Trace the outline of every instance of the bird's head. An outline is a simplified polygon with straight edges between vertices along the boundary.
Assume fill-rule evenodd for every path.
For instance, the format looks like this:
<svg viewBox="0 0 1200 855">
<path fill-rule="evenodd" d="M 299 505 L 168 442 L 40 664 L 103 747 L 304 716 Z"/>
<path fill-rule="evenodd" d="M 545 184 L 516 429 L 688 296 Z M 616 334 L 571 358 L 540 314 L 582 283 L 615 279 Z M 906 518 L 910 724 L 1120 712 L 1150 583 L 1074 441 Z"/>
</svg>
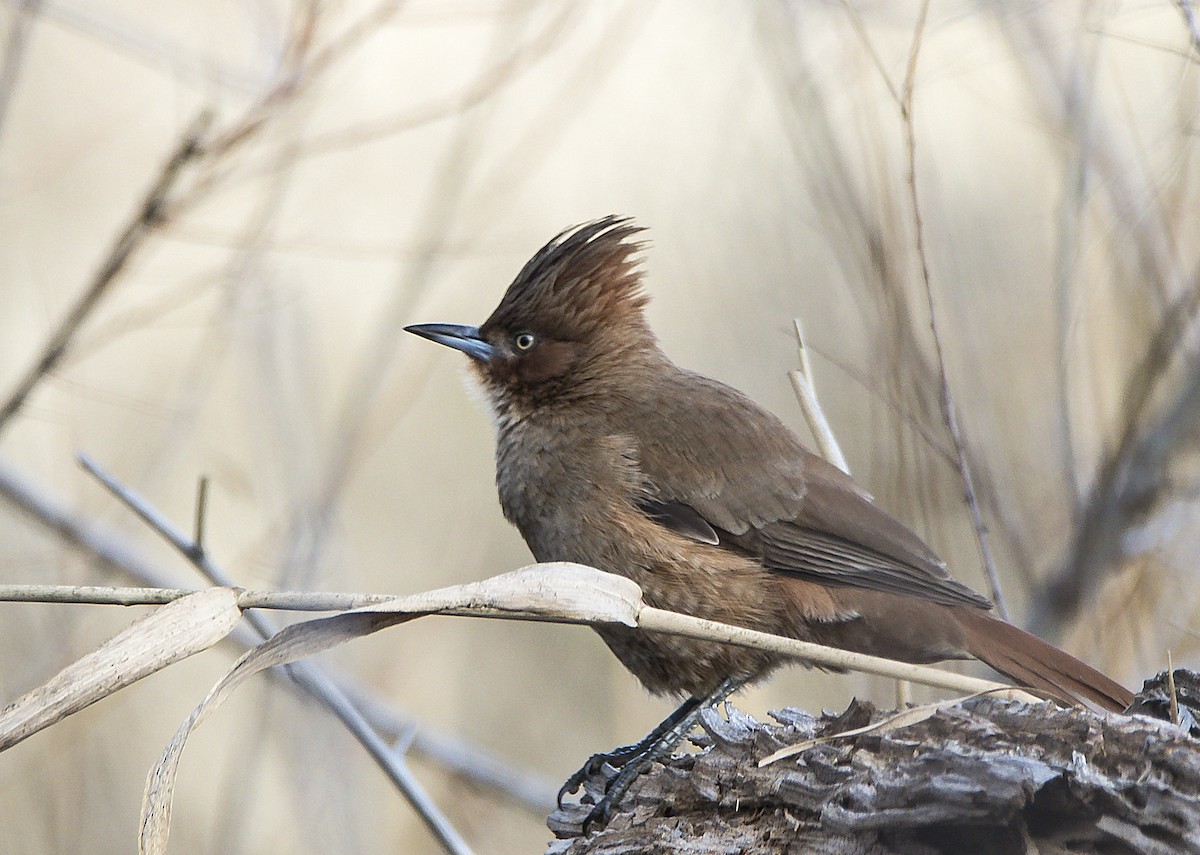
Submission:
<svg viewBox="0 0 1200 855">
<path fill-rule="evenodd" d="M 644 319 L 643 309 L 647 299 L 641 289 L 637 254 L 642 244 L 628 239 L 643 230 L 627 218 L 610 216 L 565 230 L 550 241 L 525 264 L 490 317 L 479 327 L 451 324 L 424 324 L 405 327 L 407 331 L 465 352 L 471 359 L 473 368 L 494 404 L 509 409 L 540 405 L 554 400 L 581 399 L 620 382 L 620 368 L 635 360 L 658 355 L 657 344 Z"/>
</svg>

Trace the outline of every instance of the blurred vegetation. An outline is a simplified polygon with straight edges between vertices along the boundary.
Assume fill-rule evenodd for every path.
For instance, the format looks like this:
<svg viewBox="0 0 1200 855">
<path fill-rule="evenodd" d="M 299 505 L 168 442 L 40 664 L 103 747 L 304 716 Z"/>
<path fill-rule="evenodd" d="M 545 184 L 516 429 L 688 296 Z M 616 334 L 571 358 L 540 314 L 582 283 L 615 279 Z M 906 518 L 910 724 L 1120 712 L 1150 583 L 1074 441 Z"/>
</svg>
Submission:
<svg viewBox="0 0 1200 855">
<path fill-rule="evenodd" d="M 486 577 L 530 560 L 495 503 L 488 418 L 463 386 L 460 358 L 399 333 L 404 323 L 482 321 L 527 256 L 562 227 L 611 212 L 636 215 L 651 230 L 646 262 L 653 325 L 676 361 L 734 384 L 805 430 L 785 376 L 796 360 L 791 318 L 804 321 L 823 405 L 858 479 L 937 548 L 963 582 L 988 590 L 943 402 L 942 373 L 1012 619 L 1045 634 L 1132 686 L 1167 664 L 1198 666 L 1197 477 L 1200 166 L 1197 161 L 1200 39 L 1189 3 L 955 3 L 916 3 L 550 2 L 47 2 L 8 0 L 0 17 L 0 400 L 21 404 L 0 427 L 0 465 L 184 586 L 200 583 L 186 564 L 75 466 L 85 450 L 186 529 L 199 476 L 212 478 L 206 545 L 243 586 L 409 592 Z M 592 752 L 637 738 L 664 715 L 586 629 L 489 621 L 425 620 L 350 646 L 326 660 L 426 728 L 489 748 L 516 767 L 560 782 Z M 188 853 L 439 851 L 359 746 L 315 706 L 261 679 L 216 716 L 184 759 L 172 846 Z M 130 852 L 145 774 L 175 728 L 237 653 L 233 647 L 208 652 L 137 685 L 0 756 L 0 852 Z M 0 605 L 0 702 L 37 685 L 131 619 L 120 608 Z M 108 584 L 131 581 L 14 504 L 11 491 L 0 509 L 4 581 Z M 538 852 L 549 837 L 541 816 L 418 761 L 414 769 L 461 832 L 481 852 Z M 202 110 L 214 114 L 202 151 L 180 173 L 59 348 L 46 348 L 90 287 L 173 150 Z M 737 699 L 756 716 L 775 706 L 838 707 L 855 694 L 892 702 L 886 682 L 795 669 Z"/>
</svg>

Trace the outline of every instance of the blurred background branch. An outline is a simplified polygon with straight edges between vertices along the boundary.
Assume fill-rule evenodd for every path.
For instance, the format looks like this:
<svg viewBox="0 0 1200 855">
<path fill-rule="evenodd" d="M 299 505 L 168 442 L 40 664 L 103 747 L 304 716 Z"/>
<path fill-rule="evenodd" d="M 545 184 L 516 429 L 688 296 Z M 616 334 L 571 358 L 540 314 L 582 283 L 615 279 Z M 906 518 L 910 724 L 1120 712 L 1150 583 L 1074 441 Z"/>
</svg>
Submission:
<svg viewBox="0 0 1200 855">
<path fill-rule="evenodd" d="M 51 335 L 43 351 L 0 408 L 0 434 L 13 416 L 19 411 L 32 391 L 45 376 L 53 372 L 67 351 L 76 332 L 92 313 L 107 290 L 123 272 L 130 260 L 152 231 L 168 223 L 169 196 L 185 167 L 204 153 L 203 137 L 211 123 L 211 116 L 204 112 L 185 131 L 180 141 L 161 169 L 131 222 L 122 230 L 92 280 L 59 326 Z"/>
</svg>

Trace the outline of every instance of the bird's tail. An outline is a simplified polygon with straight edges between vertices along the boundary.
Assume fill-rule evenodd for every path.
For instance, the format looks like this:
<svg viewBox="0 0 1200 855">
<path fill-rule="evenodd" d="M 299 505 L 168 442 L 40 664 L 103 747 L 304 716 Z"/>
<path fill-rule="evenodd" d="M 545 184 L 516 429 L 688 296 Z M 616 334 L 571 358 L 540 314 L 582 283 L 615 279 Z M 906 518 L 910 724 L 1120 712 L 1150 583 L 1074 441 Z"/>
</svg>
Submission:
<svg viewBox="0 0 1200 855">
<path fill-rule="evenodd" d="M 972 655 L 1021 684 L 1081 702 L 1087 702 L 1108 711 L 1121 712 L 1133 702 L 1133 694 L 1118 683 L 1067 653 L 1025 631 L 976 609 L 958 608 L 956 616 L 963 630 L 966 647 Z"/>
</svg>

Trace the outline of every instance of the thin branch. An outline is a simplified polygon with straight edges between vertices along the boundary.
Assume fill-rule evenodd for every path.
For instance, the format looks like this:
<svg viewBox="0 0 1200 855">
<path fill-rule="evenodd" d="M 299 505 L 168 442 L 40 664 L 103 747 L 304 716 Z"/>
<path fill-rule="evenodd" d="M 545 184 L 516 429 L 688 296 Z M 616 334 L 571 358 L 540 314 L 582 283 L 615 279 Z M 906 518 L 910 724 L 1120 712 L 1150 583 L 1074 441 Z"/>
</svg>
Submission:
<svg viewBox="0 0 1200 855">
<path fill-rule="evenodd" d="M 56 500 L 23 479 L 0 460 L 0 495 L 32 520 L 56 533 L 62 540 L 115 570 L 157 588 L 174 589 L 173 581 L 155 565 L 145 561 L 122 541 L 77 517 Z M 445 769 L 449 773 L 518 804 L 534 815 L 544 817 L 552 804 L 557 785 L 534 774 L 515 768 L 482 747 L 421 724 L 416 730 L 411 747 L 414 756 Z M 367 717 L 373 727 L 388 739 L 414 728 L 413 720 L 397 712 L 388 702 L 348 677 L 332 674 L 336 684 Z M 239 626 L 230 638 L 245 650 L 260 642 L 261 638 L 248 627 Z M 266 676 L 303 695 L 308 692 L 306 687 L 280 670 L 271 669 Z"/>
<path fill-rule="evenodd" d="M 848 474 L 850 469 L 843 453 L 820 405 L 802 327 L 798 318 L 793 320 L 798 346 L 800 367 L 787 373 L 809 428 L 816 442 L 821 456 Z"/>
<path fill-rule="evenodd" d="M 489 751 L 399 714 L 376 694 L 365 689 L 360 683 L 338 679 L 337 684 L 351 701 L 368 719 L 377 732 L 397 746 L 404 737 L 404 751 L 437 764 L 460 781 L 501 794 L 539 819 L 544 819 L 553 805 L 558 785 L 538 775 L 514 768 L 511 762 Z"/>
<path fill-rule="evenodd" d="M 144 197 L 135 215 L 120 234 L 88 287 L 47 342 L 41 354 L 0 409 L 0 433 L 5 428 L 43 377 L 53 371 L 68 349 L 75 334 L 150 234 L 170 221 L 168 197 L 188 164 L 206 153 L 201 142 L 211 123 L 211 115 L 204 111 L 190 126 L 171 155 L 162 166 L 150 190 Z"/>
<path fill-rule="evenodd" d="M 288 673 L 336 716 L 360 743 L 392 781 L 446 851 L 460 855 L 470 855 L 469 847 L 412 774 L 403 757 L 392 750 L 334 681 L 311 663 L 301 662 L 287 666 Z M 124 486 L 85 455 L 79 455 L 81 465 L 151 528 L 182 554 L 209 579 L 219 586 L 237 587 L 230 576 L 211 560 L 197 544 L 182 533 L 136 493 Z M 262 613 L 248 611 L 245 618 L 264 639 L 272 637 L 280 629 Z"/>
<path fill-rule="evenodd" d="M 207 507 L 209 480 L 207 476 L 201 476 L 198 481 L 195 508 L 195 520 L 193 540 L 199 553 L 204 555 L 204 547 L 207 517 Z"/>
<path fill-rule="evenodd" d="M 916 247 L 927 304 L 940 384 L 940 401 L 943 417 L 954 444 L 957 466 L 963 485 L 965 497 L 971 514 L 993 601 L 1000 616 L 1008 621 L 1008 615 L 990 545 L 988 532 L 982 516 L 955 405 L 948 378 L 944 347 L 939 327 L 924 236 L 923 220 L 917 191 L 915 125 L 913 118 L 914 88 L 917 64 L 929 7 L 929 0 L 924 0 L 921 7 L 908 60 L 900 110 L 905 132 L 905 144 L 907 160 L 907 179 L 913 216 Z"/>
<path fill-rule="evenodd" d="M 144 605 L 161 605 L 180 599 L 203 589 L 76 585 L 32 584 L 2 584 L 0 588 L 0 602 L 27 602 L 135 606 Z M 394 598 L 388 595 L 333 592 L 279 591 L 259 591 L 237 589 L 236 603 L 239 609 L 266 609 L 313 612 L 342 611 L 385 602 Z"/>
<path fill-rule="evenodd" d="M 638 604 L 635 623 L 642 630 L 730 644 L 782 654 L 823 667 L 845 669 L 915 682 L 923 685 L 955 691 L 1011 691 L 1015 697 L 1032 698 L 1025 690 L 988 680 L 967 676 L 924 665 L 917 665 L 780 636 Z M 157 605 L 196 593 L 191 590 L 169 590 L 41 585 L 0 586 L 0 601 L 134 605 Z M 296 604 L 314 611 L 340 610 L 341 604 L 351 600 L 365 606 L 390 603 L 398 599 L 390 595 L 266 591 L 262 592 L 238 591 L 238 608 L 294 608 Z M 439 615 L 587 625 L 608 622 L 565 609 L 560 613 L 496 607 L 485 602 L 473 602 L 467 605 L 436 608 Z M 563 573 L 559 565 L 533 565 L 517 573 L 544 569 L 548 574 Z M 575 565 L 576 569 L 604 578 L 600 571 Z M 378 614 L 396 613 L 394 609 L 384 608 Z M 411 613 L 412 606 L 407 606 L 399 613 Z M 634 585 L 635 597 L 641 594 Z"/>
<path fill-rule="evenodd" d="M 179 551 L 207 577 L 219 586 L 239 587 L 217 567 L 213 567 L 201 550 L 197 549 L 195 543 L 169 521 L 164 518 L 146 501 L 118 481 L 84 453 L 79 453 L 78 461 L 82 468 L 99 481 L 104 487 L 174 548 Z"/>
<path fill-rule="evenodd" d="M 847 14 L 855 31 L 855 33 L 891 96 L 897 105 L 901 104 L 901 97 L 884 64 L 868 34 L 864 23 L 855 4 L 847 0 L 842 0 L 842 7 Z M 926 11 L 922 10 L 922 23 Z"/>
<path fill-rule="evenodd" d="M 290 676 L 333 713 L 363 746 L 397 787 L 444 849 L 454 855 L 471 855 L 472 850 L 409 770 L 404 755 L 396 752 L 377 732 L 363 714 L 337 684 L 313 664 L 306 662 L 298 662 L 284 667 Z M 255 616 L 255 611 L 245 614 L 248 620 Z"/>
</svg>

